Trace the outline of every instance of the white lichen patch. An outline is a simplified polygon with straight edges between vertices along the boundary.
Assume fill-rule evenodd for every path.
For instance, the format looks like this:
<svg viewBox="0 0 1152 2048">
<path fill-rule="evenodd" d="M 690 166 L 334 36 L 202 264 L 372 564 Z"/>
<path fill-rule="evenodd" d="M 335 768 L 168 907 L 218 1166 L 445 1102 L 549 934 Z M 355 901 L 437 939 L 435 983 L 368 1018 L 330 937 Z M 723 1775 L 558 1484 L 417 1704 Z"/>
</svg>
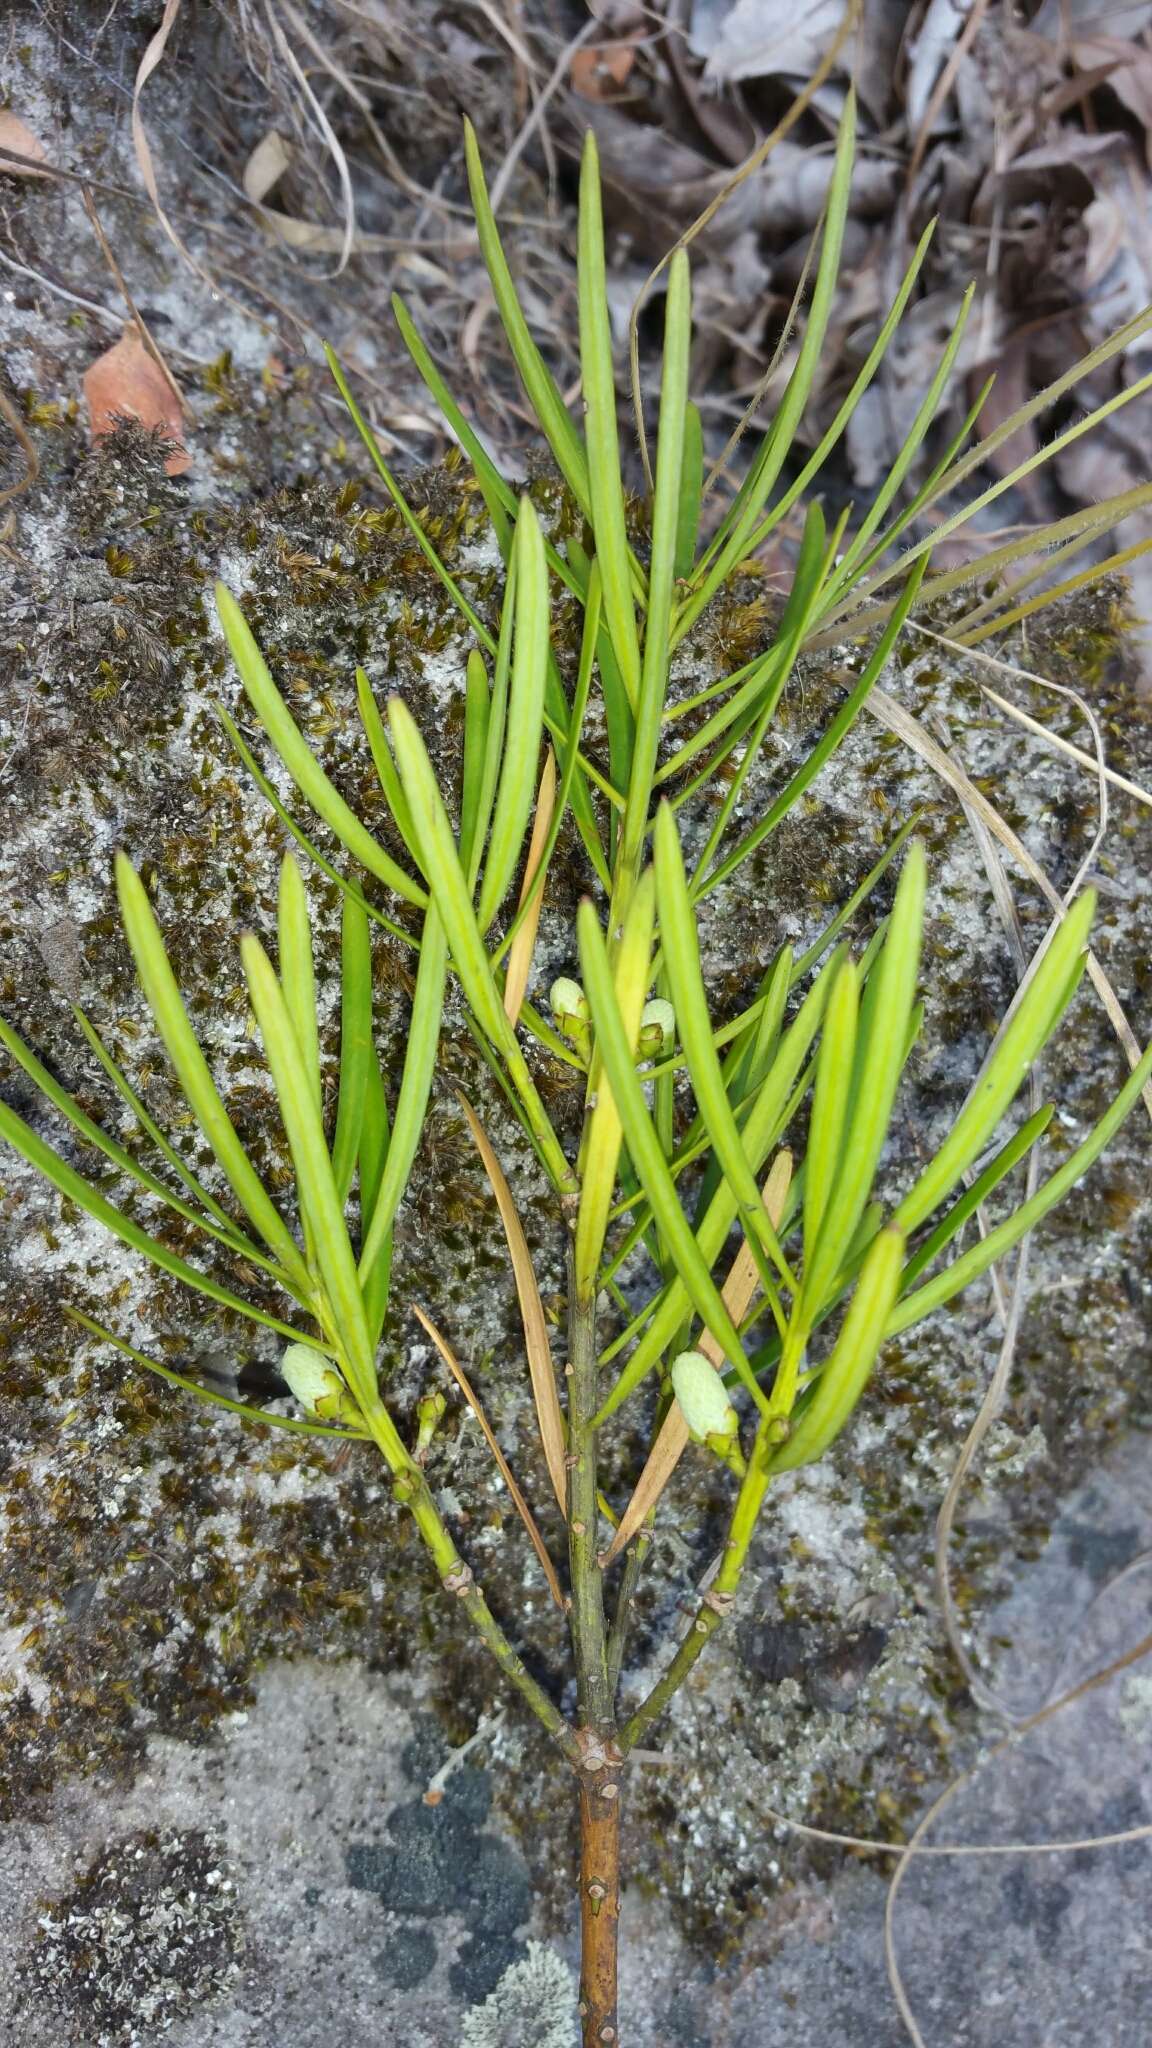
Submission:
<svg viewBox="0 0 1152 2048">
<path fill-rule="evenodd" d="M 519 2048 L 573 2048 L 576 2041 L 576 1985 L 570 1968 L 554 1950 L 539 1941 L 529 1941 L 525 1958 L 511 1965 L 484 2003 L 464 2016 L 459 2048 L 508 2048 L 512 2042 Z"/>
</svg>

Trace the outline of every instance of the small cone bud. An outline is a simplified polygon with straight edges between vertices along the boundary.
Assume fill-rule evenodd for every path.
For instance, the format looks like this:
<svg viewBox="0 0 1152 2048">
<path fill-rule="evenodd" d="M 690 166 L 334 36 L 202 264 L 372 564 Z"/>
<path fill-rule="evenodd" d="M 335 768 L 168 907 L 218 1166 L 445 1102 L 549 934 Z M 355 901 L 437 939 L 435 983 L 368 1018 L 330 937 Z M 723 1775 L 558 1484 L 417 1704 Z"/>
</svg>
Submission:
<svg viewBox="0 0 1152 2048">
<path fill-rule="evenodd" d="M 281 1359 L 279 1370 L 298 1402 L 310 1413 L 321 1419 L 358 1422 L 361 1418 L 336 1369 L 325 1356 L 306 1344 L 297 1343 L 288 1346 Z"/>
<path fill-rule="evenodd" d="M 699 1351 L 688 1351 L 680 1355 L 672 1364 L 671 1375 L 675 1396 L 690 1433 L 698 1442 L 717 1437 L 727 1444 L 735 1438 L 739 1421 L 719 1374 L 708 1359 Z"/>
<path fill-rule="evenodd" d="M 570 977 L 559 977 L 552 985 L 550 993 L 550 1005 L 558 1021 L 572 1017 L 586 1022 L 589 1012 L 586 998 L 580 984 Z"/>
<path fill-rule="evenodd" d="M 642 1012 L 638 1045 L 638 1055 L 643 1058 L 657 1058 L 673 1043 L 675 1033 L 675 1013 L 671 1003 L 661 998 L 655 998 L 646 1003 Z"/>
<path fill-rule="evenodd" d="M 589 1059 L 591 1047 L 591 1028 L 589 1007 L 584 992 L 579 983 L 569 977 L 560 977 L 552 985 L 550 992 L 550 1003 L 560 1031 L 584 1063 Z"/>
</svg>

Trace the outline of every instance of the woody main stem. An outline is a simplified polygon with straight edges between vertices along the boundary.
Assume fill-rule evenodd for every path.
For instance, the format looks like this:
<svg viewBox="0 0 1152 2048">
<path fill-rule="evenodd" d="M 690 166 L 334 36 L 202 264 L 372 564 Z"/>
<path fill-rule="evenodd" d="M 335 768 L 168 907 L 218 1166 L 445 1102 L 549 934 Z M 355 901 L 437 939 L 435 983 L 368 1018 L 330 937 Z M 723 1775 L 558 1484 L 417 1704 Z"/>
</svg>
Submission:
<svg viewBox="0 0 1152 2048">
<path fill-rule="evenodd" d="M 597 1443 L 592 1420 L 598 1409 L 595 1299 L 578 1293 L 574 1255 L 569 1251 L 568 1472 L 569 1559 L 572 1594 L 571 1629 L 577 1681 L 581 1855 L 580 1880 L 581 1928 L 580 2010 L 584 2048 L 608 2048 L 619 2042 L 617 1980 L 622 1759 L 617 1737 L 602 1571 L 598 1558 Z"/>
</svg>

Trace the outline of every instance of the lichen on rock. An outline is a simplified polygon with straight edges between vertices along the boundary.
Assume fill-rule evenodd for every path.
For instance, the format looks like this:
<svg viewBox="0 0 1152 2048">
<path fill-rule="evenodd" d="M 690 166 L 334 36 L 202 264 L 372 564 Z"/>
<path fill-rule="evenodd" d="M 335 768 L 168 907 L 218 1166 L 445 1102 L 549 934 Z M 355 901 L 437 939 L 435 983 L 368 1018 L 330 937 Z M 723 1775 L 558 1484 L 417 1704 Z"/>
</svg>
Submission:
<svg viewBox="0 0 1152 2048">
<path fill-rule="evenodd" d="M 222 573 L 239 594 L 296 716 L 343 794 L 385 837 L 389 828 L 355 716 L 354 668 L 410 703 L 446 779 L 458 773 L 466 637 L 439 584 L 394 512 L 357 485 L 305 480 L 267 497 L 195 503 L 138 444 L 115 437 L 91 457 L 60 451 L 51 549 L 10 616 L 6 719 L 0 1004 L 63 1081 L 131 1147 L 137 1141 L 75 1033 L 67 999 L 83 1002 L 160 1122 L 181 1132 L 179 1099 L 153 1044 L 111 905 L 110 854 L 124 844 L 145 875 L 199 1031 L 245 1141 L 274 1186 L 285 1184 L 286 1156 L 250 1027 L 235 947 L 240 927 L 270 928 L 283 829 L 232 753 L 213 704 L 238 715 L 278 793 L 292 794 L 251 727 L 206 604 L 210 578 Z M 59 1316 L 65 1298 L 116 1323 L 135 1344 L 267 1400 L 280 1395 L 275 1347 L 140 1266 L 8 1158 L 3 1169 L 5 1332 L 0 1774 L 19 1818 L 49 1814 L 55 1789 L 80 1773 L 137 1772 L 157 1735 L 200 1743 L 249 1698 L 264 1659 L 304 1653 L 397 1671 L 427 1661 L 448 1736 L 462 1741 L 491 1697 L 491 1681 L 436 1592 L 367 1446 L 337 1470 L 327 1448 L 285 1444 L 194 1408 L 76 1337 Z M 631 1794 L 635 1879 L 721 1948 L 819 1853 L 765 1851 L 763 1805 L 897 1828 L 948 1764 L 966 1721 L 929 1606 L 931 1522 L 997 1343 L 987 1290 L 889 1348 L 860 1417 L 828 1463 L 780 1483 L 734 1623 L 677 1703 L 665 1733 L 678 1777 L 638 1771 Z M 914 809 L 931 858 L 925 1022 L 886 1175 L 897 1188 L 948 1123 L 1014 987 L 985 872 L 952 799 L 927 768 L 865 717 L 797 814 L 704 910 L 701 947 L 723 1011 L 736 1010 L 782 941 L 808 944 Z M 1004 1593 L 1018 1555 L 1038 1546 L 1062 1496 L 1147 1400 L 1145 1136 L 1134 1125 L 1042 1237 L 997 1468 L 1031 1446 L 1010 1486 L 977 1485 L 958 1531 L 954 1581 L 963 1614 Z M 396 1312 L 384 1344 L 385 1387 L 404 1425 L 439 1368 L 404 1304 L 418 1297 L 465 1352 L 490 1415 L 552 1536 L 509 1275 L 483 1175 L 448 1090 L 438 1093 L 397 1236 Z M 990 715 L 969 662 L 912 645 L 894 666 L 891 687 L 950 741 L 1059 887 L 1069 879 L 1092 831 L 1092 779 Z M 428 1472 L 493 1603 L 544 1673 L 563 1671 L 559 1630 L 475 1425 L 459 1412 L 433 1450 Z M 634 1636 L 633 1685 L 651 1677 L 718 1540 L 726 1479 L 694 1454 L 661 1509 Z M 1100 955 L 1147 1022 L 1148 813 L 1120 798 L 1101 867 Z M 513 1123 L 471 1056 L 458 1007 L 449 1006 L 441 1061 L 480 1103 L 520 1200 L 547 1307 L 558 1315 L 563 1284 L 560 1227 Z M 566 1910 L 571 1852 L 552 1762 L 533 1731 L 516 1728 L 502 1754 L 516 1759 L 520 1851 L 555 1924 Z M 1044 1064 L 1057 1158 L 1103 1105 L 1122 1060 L 1088 991 Z M 459 464 L 411 480 L 411 500 L 482 616 L 493 619 L 498 580 L 478 498 Z M 741 799 L 736 823 L 751 821 L 839 700 L 849 649 L 805 662 Z M 1099 660 L 1109 621 L 1096 604 L 1047 648 L 1059 676 L 1096 663 L 1089 688 L 1121 766 L 1146 775 L 1152 735 L 1120 672 Z M 678 688 L 700 683 L 770 629 L 772 600 L 748 577 L 681 655 Z M 585 882 L 578 844 L 565 842 L 540 940 L 539 988 L 574 968 L 570 912 Z M 376 950 L 377 998 L 388 1065 L 399 1066 L 412 976 L 407 950 L 387 939 Z M 565 1129 L 578 1109 L 568 1074 L 539 1059 L 540 1086 Z M 307 879 L 322 946 L 335 944 L 336 886 L 315 872 Z M 608 1486 L 622 1490 L 640 1438 L 628 1421 L 609 1449 Z M 555 529 L 572 515 L 554 478 L 531 486 Z M 21 1078 L 4 1078 L 15 1107 L 51 1127 Z M 1028 942 L 1039 938 L 1045 913 L 1022 896 Z M 856 927 L 867 936 L 890 899 L 883 889 Z M 331 983 L 323 1019 L 330 1048 L 337 1024 Z M 561 604 L 556 647 L 569 663 Z M 702 830 L 708 799 L 685 822 Z"/>
</svg>

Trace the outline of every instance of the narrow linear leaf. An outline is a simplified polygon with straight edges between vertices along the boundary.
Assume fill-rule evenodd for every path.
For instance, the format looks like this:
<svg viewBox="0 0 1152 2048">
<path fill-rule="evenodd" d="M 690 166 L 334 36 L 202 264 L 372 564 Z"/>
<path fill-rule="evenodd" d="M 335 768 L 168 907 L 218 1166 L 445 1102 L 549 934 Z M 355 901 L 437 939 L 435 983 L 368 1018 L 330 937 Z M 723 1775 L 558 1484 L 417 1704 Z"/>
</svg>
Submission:
<svg viewBox="0 0 1152 2048">
<path fill-rule="evenodd" d="M 452 1349 L 429 1315 L 417 1303 L 412 1302 L 413 1312 L 436 1346 L 444 1362 L 476 1418 L 514 1505 L 524 1525 L 542 1569 L 552 1598 L 561 1612 L 565 1611 L 565 1601 L 554 1566 L 534 1517 L 484 1412 L 478 1397 Z"/>
<path fill-rule="evenodd" d="M 59 1110 L 80 1134 L 119 1169 L 192 1224 L 224 1244 L 226 1248 L 249 1259 L 284 1284 L 287 1276 L 213 1203 L 207 1216 L 153 1175 L 80 1109 L 78 1102 L 52 1076 L 13 1029 L 0 1018 L 0 1042 L 49 1102 Z M 199 1184 L 157 1131 L 164 1152 L 190 1188 L 203 1197 Z M 89 1042 L 98 1048 L 106 1066 L 118 1071 L 89 1024 Z M 120 1076 L 127 1099 L 139 1114 L 136 1097 L 124 1077 Z M 77 1009 L 76 1013 L 86 1025 L 87 1021 Z"/>
<path fill-rule="evenodd" d="M 329 1334 L 338 1345 L 347 1370 L 350 1388 L 364 1410 L 378 1402 L 374 1354 L 354 1259 L 335 1182 L 320 1115 L 280 985 L 260 942 L 250 933 L 241 940 L 241 956 L 251 998 L 275 1085 L 295 1170 L 301 1203 L 310 1220 L 316 1255 L 332 1319 Z"/>
<path fill-rule="evenodd" d="M 237 754 L 255 784 L 296 843 L 307 856 L 337 887 L 343 896 L 353 898 L 361 904 L 369 918 L 405 946 L 411 947 L 415 944 L 411 934 L 367 901 L 358 887 L 350 882 L 320 851 L 289 812 L 253 754 L 247 746 L 234 722 L 221 705 L 215 705 L 215 710 Z"/>
<path fill-rule="evenodd" d="M 1007 1110 L 1034 1061 L 1063 1016 L 1087 963 L 1086 944 L 1095 909 L 1095 892 L 1087 889 L 1074 903 L 1034 961 L 1009 1020 L 941 1148 L 897 1208 L 893 1220 L 908 1235 L 947 1195 L 983 1148 Z"/>
<path fill-rule="evenodd" d="M 844 1145 L 846 1113 L 851 1082 L 858 1018 L 858 974 L 850 959 L 845 960 L 838 971 L 830 996 L 816 1072 L 808 1146 L 805 1156 L 804 1224 L 805 1267 L 810 1264 L 840 1166 Z"/>
<path fill-rule="evenodd" d="M 916 1250 L 904 1268 L 901 1290 L 905 1294 L 920 1274 L 930 1266 L 976 1212 L 1046 1131 L 1054 1114 L 1054 1104 L 1047 1104 L 1032 1116 L 1000 1149 L 989 1164 L 946 1214 L 939 1224 Z"/>
<path fill-rule="evenodd" d="M 833 1283 L 867 1205 L 887 1133 L 899 1080 L 910 1050 L 909 1033 L 915 1003 L 926 881 L 926 862 L 922 844 L 914 840 L 905 861 L 880 957 L 868 978 L 842 1147 L 831 1187 L 824 1194 L 822 1219 L 806 1253 L 805 1296 L 809 1312 L 819 1308 L 824 1290 Z M 821 1083 L 818 1069 L 817 1100 Z"/>
<path fill-rule="evenodd" d="M 311 929 L 304 883 L 291 853 L 285 854 L 280 871 L 278 918 L 279 966 L 285 1000 L 318 1112 L 322 1103 L 319 1034 Z"/>
<path fill-rule="evenodd" d="M 314 1343 L 314 1338 L 258 1308 L 196 1269 L 127 1217 L 69 1165 L 5 1104 L 0 1103 L 0 1136 L 67 1199 L 86 1212 L 123 1243 L 138 1252 L 163 1271 L 216 1302 L 297 1342 Z"/>
<path fill-rule="evenodd" d="M 660 805 L 655 828 L 655 873 L 662 942 L 673 1006 L 702 1123 L 711 1141 L 718 1163 L 734 1194 L 741 1228 L 754 1245 L 772 1261 L 786 1285 L 795 1290 L 796 1284 L 746 1154 L 713 1040 L 710 1012 L 701 967 L 696 918 L 691 901 L 676 824 L 667 803 Z M 772 1279 L 762 1273 L 769 1299 L 776 1300 Z"/>
<path fill-rule="evenodd" d="M 693 569 L 702 509 L 704 458 L 702 418 L 698 407 L 690 402 L 685 407 L 683 444 L 674 569 L 676 580 L 683 581 L 690 577 Z"/>
<path fill-rule="evenodd" d="M 523 920 L 519 921 L 509 951 L 505 974 L 504 1009 L 513 1027 L 517 1025 L 528 984 L 543 904 L 543 891 L 537 885 L 537 877 L 547 854 L 556 802 L 556 762 L 552 750 L 548 747 L 536 801 L 535 813 L 520 895 L 520 908 L 526 910 Z"/>
<path fill-rule="evenodd" d="M 425 916 L 405 1059 L 383 1173 L 374 1200 L 365 1185 L 361 1164 L 361 1205 L 366 1234 L 362 1241 L 359 1271 L 362 1286 L 367 1290 L 373 1269 L 386 1250 L 395 1216 L 406 1188 L 423 1128 L 436 1065 L 447 972 L 448 945 L 444 927 L 436 902 L 431 903 Z"/>
<path fill-rule="evenodd" d="M 599 1265 L 616 1183 L 623 1131 L 621 1116 L 614 1090 L 597 1047 L 589 1082 L 589 1110 L 579 1172 L 581 1190 L 574 1242 L 573 1265 L 578 1299 L 594 1300 Z M 641 879 L 628 908 L 614 964 L 614 997 L 630 1062 L 634 1064 L 642 1012 L 651 977 L 651 952 L 655 906 L 654 879 L 650 872 Z"/>
<path fill-rule="evenodd" d="M 477 1115 L 461 1092 L 456 1091 L 497 1203 L 513 1267 L 535 1407 L 542 1444 L 557 1504 L 563 1517 L 567 1517 L 566 1434 L 545 1316 L 529 1248 L 516 1205 L 497 1155 Z"/>
<path fill-rule="evenodd" d="M 370 927 L 362 907 L 346 896 L 342 908 L 341 971 L 341 1018 L 337 1118 L 332 1150 L 333 1176 L 341 1206 L 347 1201 L 356 1167 L 367 1100 L 368 1073 L 373 1057 L 372 1030 L 372 971 Z"/>
<path fill-rule="evenodd" d="M 418 849 L 406 801 L 387 742 L 383 724 L 366 671 L 359 667 L 356 671 L 357 699 L 358 708 L 383 794 L 396 827 L 414 864 L 419 865 Z"/>
<path fill-rule="evenodd" d="M 471 122 L 465 121 L 465 158 L 470 194 L 482 255 L 492 286 L 497 309 L 528 399 L 563 476 L 586 517 L 592 516 L 585 452 L 577 430 L 529 330 L 518 299 L 487 192 L 477 141 Z"/>
<path fill-rule="evenodd" d="M 500 775 L 477 915 L 480 931 L 486 932 L 510 885 L 520 857 L 535 790 L 542 733 L 546 673 L 549 645 L 549 610 L 547 574 L 539 525 L 529 498 L 522 499 L 516 530 L 515 635 L 508 713 Z"/>
<path fill-rule="evenodd" d="M 293 1291 L 306 1298 L 312 1282 L 295 1240 L 270 1200 L 244 1149 L 216 1088 L 186 1012 L 146 890 L 124 853 L 119 853 L 115 863 L 116 886 L 126 934 L 151 1014 L 186 1098 L 201 1129 L 243 1209 L 292 1282 Z"/>
<path fill-rule="evenodd" d="M 885 1336 L 889 1334 L 888 1321 L 899 1288 L 905 1240 L 901 1231 L 889 1226 L 878 1234 L 867 1257 L 833 1352 L 819 1373 L 804 1401 L 790 1436 L 772 1458 L 768 1469 L 773 1473 L 795 1469 L 820 1457 L 839 1435 L 862 1396 Z"/>
<path fill-rule="evenodd" d="M 886 1335 L 897 1335 L 949 1300 L 1006 1253 L 1052 1209 L 1086 1173 L 1130 1113 L 1152 1071 L 1152 1048 L 1150 1044 L 1105 1114 L 1068 1160 L 1015 1213 L 928 1283 L 898 1302 L 889 1320 Z"/>
<path fill-rule="evenodd" d="M 465 727 L 460 814 L 460 856 L 466 872 L 471 872 L 474 852 L 478 863 L 480 857 L 476 847 L 491 709 L 491 692 L 483 658 L 477 650 L 471 650 L 467 658 L 465 690 Z"/>
<path fill-rule="evenodd" d="M 216 584 L 216 609 L 231 653 L 252 707 L 297 788 L 356 860 L 400 897 L 420 908 L 426 900 L 425 890 L 411 880 L 365 827 L 336 790 L 304 738 L 274 682 L 238 603 L 222 583 Z"/>
<path fill-rule="evenodd" d="M 366 1433 L 346 1427 L 329 1425 L 300 1418 L 284 1416 L 232 1399 L 154 1359 L 138 1350 L 98 1321 L 72 1305 L 64 1304 L 64 1313 L 72 1320 L 150 1373 L 194 1395 L 199 1399 L 237 1415 L 245 1422 L 263 1427 L 279 1428 L 295 1434 L 333 1438 L 347 1442 L 369 1441 Z"/>
<path fill-rule="evenodd" d="M 842 742 L 858 716 L 885 667 L 919 591 L 924 566 L 917 563 L 859 679 L 819 741 L 765 814 L 740 842 L 700 884 L 695 892 L 699 897 L 710 892 L 733 874 L 795 808 Z"/>
<path fill-rule="evenodd" d="M 621 1551 L 655 1508 L 691 1439 L 679 1404 L 672 1402 L 629 1502 L 606 1553 L 600 1559 L 605 1569 Z M 721 1294 L 734 1322 L 741 1326 L 757 1290 L 759 1273 L 746 1241 L 738 1251 Z M 786 1150 L 778 1154 L 764 1187 L 762 1200 L 771 1226 L 777 1231 L 783 1215 L 792 1171 L 792 1156 Z M 711 1332 L 704 1332 L 699 1348 L 719 1370 L 723 1356 Z"/>
<path fill-rule="evenodd" d="M 578 929 L 584 983 L 595 1029 L 597 1043 L 619 1112 L 629 1155 L 690 1300 L 761 1409 L 768 1405 L 746 1358 L 738 1332 L 720 1296 L 698 1242 L 684 1214 L 657 1135 L 651 1121 L 614 990 L 606 949 L 594 907 L 586 899 L 579 908 Z"/>
<path fill-rule="evenodd" d="M 588 130 L 582 154 L 578 230 L 578 288 L 581 366 L 586 416 L 589 513 L 601 572 L 605 621 L 629 702 L 635 707 L 639 699 L 641 662 L 633 599 L 617 421 L 616 388 L 608 310 L 598 152 L 593 132 Z"/>
<path fill-rule="evenodd" d="M 835 975 L 843 955 L 835 952 L 817 978 L 783 1038 L 773 1064 L 749 1106 L 742 1133 L 752 1170 L 759 1172 L 765 1158 L 779 1140 L 798 1104 L 791 1099 L 797 1075 L 801 1072 L 821 1022 Z M 595 1419 L 598 1427 L 636 1387 L 656 1363 L 683 1324 L 692 1306 L 684 1279 L 678 1276 L 665 1291 L 658 1303 L 641 1312 L 636 1328 L 627 1329 L 602 1356 L 602 1364 L 639 1336 L 634 1350 Z M 735 1218 L 735 1200 L 727 1183 L 721 1182 L 696 1228 L 696 1242 L 709 1269 L 721 1253 Z M 649 1316 L 646 1329 L 638 1336 L 638 1326 Z"/>
</svg>

